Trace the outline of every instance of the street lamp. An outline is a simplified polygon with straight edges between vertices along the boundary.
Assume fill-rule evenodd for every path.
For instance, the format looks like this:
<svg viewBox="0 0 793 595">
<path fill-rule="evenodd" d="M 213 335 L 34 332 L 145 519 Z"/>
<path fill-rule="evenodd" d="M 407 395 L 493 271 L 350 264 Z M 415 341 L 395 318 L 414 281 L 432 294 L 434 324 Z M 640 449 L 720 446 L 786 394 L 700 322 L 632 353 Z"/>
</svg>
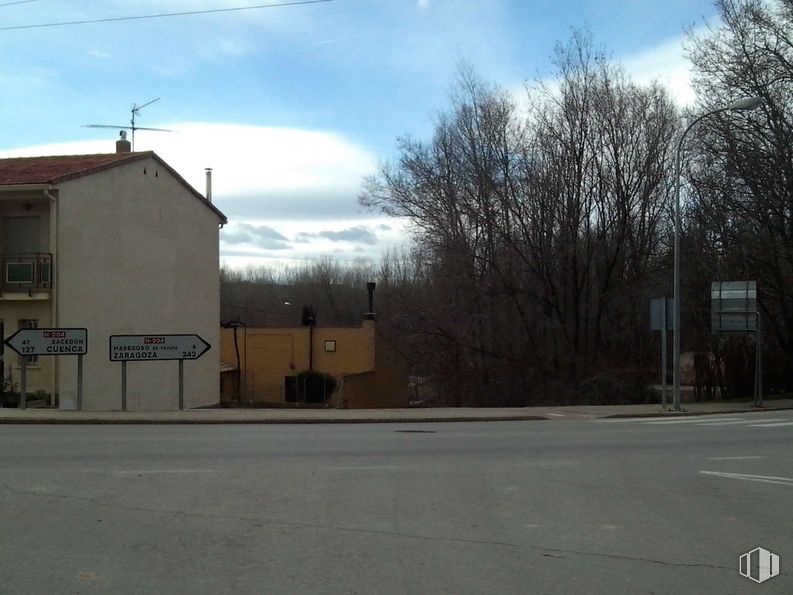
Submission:
<svg viewBox="0 0 793 595">
<path fill-rule="evenodd" d="M 675 166 L 675 218 L 674 241 L 674 281 L 673 296 L 674 302 L 673 325 L 673 411 L 681 411 L 681 399 L 680 338 L 681 334 L 680 297 L 680 233 L 681 221 L 680 208 L 681 168 L 683 143 L 689 131 L 698 123 L 705 118 L 719 113 L 731 111 L 745 111 L 754 110 L 762 104 L 763 100 L 759 97 L 748 97 L 736 101 L 725 107 L 713 110 L 701 115 L 693 120 L 687 127 L 680 138 L 677 146 Z"/>
</svg>

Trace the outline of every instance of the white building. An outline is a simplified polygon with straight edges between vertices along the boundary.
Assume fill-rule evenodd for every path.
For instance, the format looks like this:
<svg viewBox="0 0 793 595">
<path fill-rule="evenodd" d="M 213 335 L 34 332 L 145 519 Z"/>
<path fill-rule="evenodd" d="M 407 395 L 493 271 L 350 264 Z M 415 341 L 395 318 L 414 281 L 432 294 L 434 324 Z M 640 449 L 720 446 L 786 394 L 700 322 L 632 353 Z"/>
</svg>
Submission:
<svg viewBox="0 0 793 595">
<path fill-rule="evenodd" d="M 89 350 L 84 359 L 84 410 L 119 410 L 121 402 L 121 364 L 109 362 L 108 336 L 122 334 L 196 333 L 213 347 L 200 360 L 184 362 L 186 407 L 206 406 L 219 402 L 219 227 L 226 223 L 226 217 L 153 152 L 130 152 L 127 141 L 117 142 L 117 153 L 0 159 L 0 336 L 7 338 L 23 326 L 88 328 Z M 129 410 L 174 410 L 178 403 L 178 362 L 157 362 L 129 362 L 127 372 L 127 398 Z M 53 403 L 64 409 L 76 407 L 76 357 L 32 357 L 27 367 L 28 393 L 43 391 Z M 0 379 L 20 384 L 20 356 L 5 347 Z"/>
</svg>

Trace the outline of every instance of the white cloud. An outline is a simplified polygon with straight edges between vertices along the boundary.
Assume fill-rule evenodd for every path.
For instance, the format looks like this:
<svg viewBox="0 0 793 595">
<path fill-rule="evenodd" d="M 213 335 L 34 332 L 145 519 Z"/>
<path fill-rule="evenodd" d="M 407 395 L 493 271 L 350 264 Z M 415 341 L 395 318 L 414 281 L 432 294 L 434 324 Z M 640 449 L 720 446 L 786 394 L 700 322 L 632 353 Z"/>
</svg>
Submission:
<svg viewBox="0 0 793 595">
<path fill-rule="evenodd" d="M 237 238 L 235 230 L 231 229 L 233 243 L 225 243 L 225 228 L 221 234 L 221 259 L 231 266 L 258 263 L 288 265 L 328 256 L 342 262 L 353 262 L 363 257 L 377 263 L 385 250 L 404 247 L 409 236 L 408 222 L 398 219 L 380 217 L 375 219 L 322 219 L 302 221 L 292 221 L 252 220 L 250 227 L 266 227 L 279 235 L 290 239 L 291 249 L 266 248 L 248 243 L 241 245 L 236 243 Z"/>
<path fill-rule="evenodd" d="M 378 244 L 378 238 L 376 233 L 369 227 L 363 225 L 359 225 L 338 231 L 334 230 L 324 230 L 317 233 L 300 232 L 295 240 L 299 242 L 304 242 L 312 238 L 322 238 L 327 239 L 333 242 L 342 242 L 356 244 L 364 244 L 372 246 Z"/>
<path fill-rule="evenodd" d="M 96 49 L 92 49 L 88 51 L 88 55 L 95 58 L 102 59 L 107 59 L 111 57 L 111 54 L 105 51 Z"/>
<path fill-rule="evenodd" d="M 375 155 L 348 139 L 336 133 L 292 128 L 189 122 L 151 123 L 147 126 L 170 129 L 173 133 L 137 131 L 135 137 L 135 151 L 153 150 L 173 167 L 195 188 L 203 190 L 205 167 L 213 167 L 213 190 L 218 199 L 240 197 L 253 201 L 262 196 L 277 193 L 327 193 L 341 190 L 356 198 L 360 190 L 361 179 L 375 171 L 377 160 Z M 0 151 L 0 157 L 113 152 L 117 133 L 107 129 L 107 139 L 57 143 Z M 267 204 L 260 204 L 261 209 L 266 212 Z"/>
<path fill-rule="evenodd" d="M 615 61 L 623 66 L 626 72 L 635 83 L 642 84 L 649 84 L 656 81 L 667 89 L 679 106 L 686 107 L 695 103 L 697 98 L 691 83 L 691 68 L 684 49 L 685 35 L 678 35 L 655 45 L 615 57 Z M 513 82 L 506 85 L 506 89 L 521 110 L 525 107 L 527 100 L 526 82 Z M 558 82 L 554 78 L 548 77 L 538 81 L 553 94 L 559 90 Z M 531 88 L 536 84 L 536 80 L 529 80 L 528 84 Z M 694 33 L 696 34 L 704 29 L 699 27 Z"/>
<path fill-rule="evenodd" d="M 341 135 L 331 132 L 278 127 L 177 122 L 160 126 L 175 130 L 174 134 L 138 131 L 136 150 L 153 149 L 182 173 L 189 180 L 201 180 L 204 167 L 212 167 L 214 171 L 214 183 L 217 193 L 231 196 L 255 193 L 310 191 L 324 191 L 341 188 L 357 194 L 362 177 L 374 171 L 377 159 L 370 152 Z"/>
<path fill-rule="evenodd" d="M 655 80 L 666 87 L 679 105 L 686 106 L 693 104 L 696 100 L 696 95 L 691 84 L 691 72 L 690 65 L 684 51 L 684 36 L 677 36 L 653 47 L 631 54 L 624 56 L 620 59 L 629 75 L 638 83 L 648 84 Z"/>
<path fill-rule="evenodd" d="M 213 202 L 229 216 L 230 225 L 221 233 L 221 257 L 231 265 L 270 261 L 282 263 L 333 254 L 342 261 L 361 256 L 357 248 L 363 245 L 368 256 L 377 261 L 383 249 L 404 244 L 406 236 L 403 225 L 397 221 L 362 211 L 357 202 L 363 177 L 375 172 L 378 163 L 375 155 L 346 137 L 333 132 L 289 128 L 192 122 L 146 123 L 151 126 L 173 129 L 174 133 L 138 131 L 135 138 L 136 150 L 153 150 L 200 192 L 205 192 L 205 167 L 213 167 Z M 0 151 L 0 157 L 100 153 L 113 152 L 117 133 L 108 129 L 106 139 L 47 144 Z M 339 239 L 349 239 L 341 245 Z"/>
<path fill-rule="evenodd" d="M 234 223 L 230 226 L 223 229 L 221 235 L 223 244 L 230 245 L 235 245 L 240 244 L 252 246 L 267 250 L 285 250 L 289 249 L 289 240 L 284 236 L 274 229 L 265 225 L 258 226 L 245 223 Z"/>
</svg>

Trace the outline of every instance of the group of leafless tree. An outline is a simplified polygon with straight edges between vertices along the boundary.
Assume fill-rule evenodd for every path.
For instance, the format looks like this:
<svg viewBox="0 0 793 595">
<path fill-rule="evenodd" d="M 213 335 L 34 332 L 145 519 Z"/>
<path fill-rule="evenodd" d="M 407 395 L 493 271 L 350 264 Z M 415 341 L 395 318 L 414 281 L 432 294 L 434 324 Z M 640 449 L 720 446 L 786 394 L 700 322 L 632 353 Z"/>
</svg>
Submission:
<svg viewBox="0 0 793 595">
<path fill-rule="evenodd" d="M 367 282 L 378 279 L 379 270 L 372 262 L 363 260 L 344 265 L 329 258 L 324 258 L 289 267 L 251 266 L 241 269 L 221 268 L 221 321 L 225 323 L 239 322 L 251 326 L 269 326 L 292 327 L 307 323 L 306 318 L 309 312 L 318 326 L 353 326 L 359 324 L 368 307 Z"/>
<path fill-rule="evenodd" d="M 754 112 L 721 114 L 703 121 L 684 147 L 683 300 L 683 349 L 707 355 L 701 377 L 725 396 L 736 395 L 752 384 L 751 340 L 710 336 L 709 283 L 715 280 L 758 280 L 765 328 L 769 387 L 779 391 L 790 389 L 793 357 L 793 3 L 789 0 L 718 0 L 721 22 L 705 33 L 689 36 L 688 47 L 699 104 L 681 111 L 661 84 L 638 85 L 583 32 L 555 48 L 556 78 L 527 85 L 525 98 L 517 98 L 462 67 L 448 109 L 438 117 L 432 140 L 399 139 L 397 161 L 385 164 L 367 181 L 361 204 L 408 221 L 415 238 L 412 249 L 388 255 L 377 270 L 337 271 L 335 284 L 319 268 L 293 286 L 325 288 L 325 296 L 346 286 L 363 301 L 366 276 L 376 275 L 380 329 L 410 360 L 414 375 L 432 383 L 434 400 L 449 405 L 517 405 L 547 402 L 638 402 L 658 398 L 646 387 L 658 381 L 659 335 L 649 330 L 649 298 L 672 294 L 672 235 L 675 151 L 685 119 L 747 96 L 762 96 L 764 105 Z M 355 318 L 361 301 L 346 310 Z"/>
<path fill-rule="evenodd" d="M 530 86 L 526 103 L 520 107 L 512 97 L 464 70 L 450 112 L 440 117 L 431 143 L 402 139 L 398 163 L 384 166 L 368 183 L 362 203 L 411 220 L 417 233 L 414 265 L 415 287 L 397 300 L 388 322 L 417 350 L 428 374 L 447 378 L 451 385 L 442 392 L 456 403 L 516 404 L 545 399 L 563 400 L 587 390 L 613 392 L 615 382 L 638 388 L 643 369 L 647 300 L 658 286 L 677 115 L 671 100 L 660 86 L 639 87 L 583 35 L 575 35 L 567 45 L 556 48 L 557 79 L 551 84 Z M 398 279 L 393 291 L 400 293 Z"/>
<path fill-rule="evenodd" d="M 724 381 L 734 392 L 747 392 L 752 382 L 747 343 L 738 338 L 723 341 L 707 335 L 708 298 L 706 285 L 710 280 L 757 279 L 760 295 L 760 309 L 766 333 L 767 383 L 772 390 L 790 390 L 793 383 L 793 185 L 793 4 L 792 0 L 752 1 L 724 0 L 718 3 L 723 23 L 691 41 L 690 54 L 695 76 L 694 84 L 699 100 L 698 113 L 719 108 L 744 95 L 763 98 L 763 106 L 745 117 L 725 113 L 702 121 L 689 149 L 687 174 L 689 197 L 683 253 L 698 257 L 687 261 L 683 271 L 688 301 L 683 313 L 689 348 L 713 353 L 728 375 Z"/>
</svg>

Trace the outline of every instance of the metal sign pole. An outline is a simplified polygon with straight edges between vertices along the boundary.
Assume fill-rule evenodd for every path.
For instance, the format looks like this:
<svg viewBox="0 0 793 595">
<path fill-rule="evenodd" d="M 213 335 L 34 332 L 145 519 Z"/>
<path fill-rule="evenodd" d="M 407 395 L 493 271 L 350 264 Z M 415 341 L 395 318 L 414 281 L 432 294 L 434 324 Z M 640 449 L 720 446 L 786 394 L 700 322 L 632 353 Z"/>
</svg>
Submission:
<svg viewBox="0 0 793 595">
<path fill-rule="evenodd" d="M 127 363 L 124 359 L 122 362 L 122 411 L 126 411 L 127 409 Z"/>
<path fill-rule="evenodd" d="M 755 406 L 760 407 L 761 400 L 759 390 L 759 371 L 760 365 L 759 361 L 760 355 L 760 335 L 759 331 L 755 333 L 756 337 L 755 370 L 755 376 L 754 383 L 755 387 L 754 394 Z"/>
<path fill-rule="evenodd" d="M 80 406 L 82 387 L 82 355 L 87 354 L 88 333 L 86 328 L 21 328 L 2 343 L 20 355 L 21 385 L 19 408 L 27 408 L 27 373 L 28 357 L 50 356 L 57 357 L 67 355 L 78 355 L 78 410 Z"/>
<path fill-rule="evenodd" d="M 27 369 L 27 356 L 23 355 L 21 361 L 21 378 L 20 397 L 19 408 L 26 409 L 27 395 L 26 373 Z"/>
<path fill-rule="evenodd" d="M 211 348 L 210 344 L 196 334 L 150 334 L 148 335 L 110 335 L 108 345 L 108 352 L 110 361 L 120 361 L 122 365 L 122 411 L 127 411 L 127 382 L 126 378 L 128 361 L 168 361 L 179 360 L 179 410 L 185 409 L 183 360 L 197 360 Z M 140 391 L 139 391 L 137 408 L 140 408 Z"/>
<path fill-rule="evenodd" d="M 662 308 L 661 341 L 661 352 L 662 350 L 661 363 L 662 403 L 662 407 L 665 411 L 668 405 L 667 394 L 667 333 L 666 304 L 666 299 L 664 299 L 664 307 Z"/>
<path fill-rule="evenodd" d="M 178 362 L 178 370 L 179 396 L 179 410 L 184 410 L 184 386 L 183 363 L 184 360 L 180 359 Z"/>
<path fill-rule="evenodd" d="M 83 355 L 78 355 L 77 360 L 77 409 L 78 411 L 82 410 L 83 390 Z"/>
<path fill-rule="evenodd" d="M 756 349 L 756 369 L 755 373 L 756 377 L 757 395 L 756 403 L 757 407 L 763 407 L 763 401 L 762 370 L 762 341 L 761 318 L 759 311 L 757 313 Z"/>
</svg>

